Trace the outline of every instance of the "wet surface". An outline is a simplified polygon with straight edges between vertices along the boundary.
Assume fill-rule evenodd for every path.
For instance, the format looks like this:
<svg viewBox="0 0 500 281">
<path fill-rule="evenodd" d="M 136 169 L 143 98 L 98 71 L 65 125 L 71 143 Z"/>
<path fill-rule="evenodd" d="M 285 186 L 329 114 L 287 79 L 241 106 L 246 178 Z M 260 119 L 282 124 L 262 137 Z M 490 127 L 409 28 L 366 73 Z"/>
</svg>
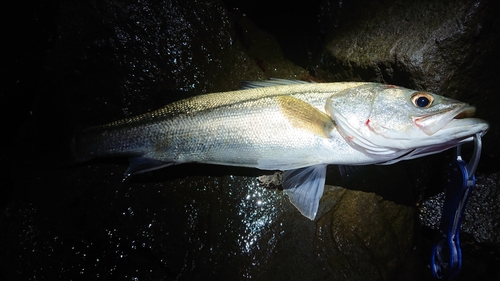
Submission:
<svg viewBox="0 0 500 281">
<path fill-rule="evenodd" d="M 283 198 L 274 190 L 269 190 L 259 187 L 256 178 L 228 176 L 222 177 L 209 176 L 185 178 L 164 182 L 146 183 L 132 179 L 123 181 L 123 175 L 119 171 L 121 167 L 114 165 L 99 165 L 40 174 L 19 184 L 31 189 L 23 192 L 13 204 L 9 204 L 2 214 L 2 228 L 9 230 L 2 233 L 2 241 L 12 242 L 1 246 L 8 261 L 3 263 L 3 269 L 12 268 L 12 273 L 3 272 L 6 277 L 18 276 L 23 280 L 39 277 L 69 279 L 79 276 L 85 279 L 104 277 L 123 279 L 138 277 L 168 279 L 200 279 L 217 271 L 217 276 L 241 276 L 250 273 L 251 265 L 265 263 L 266 252 L 272 252 L 274 244 L 280 234 L 276 208 L 280 208 Z M 271 246 L 258 251 L 262 239 Z M 234 188 L 235 185 L 245 185 L 248 189 Z M 237 271 L 227 271 L 228 265 Z M 19 265 L 20 260 L 28 262 Z"/>
<path fill-rule="evenodd" d="M 206 165 L 181 165 L 155 173 L 124 179 L 123 174 L 124 165 L 109 163 L 95 163 L 54 170 L 16 170 L 20 173 L 30 172 L 31 177 L 18 177 L 15 183 L 19 188 L 14 195 L 15 200 L 4 208 L 1 218 L 1 240 L 10 242 L 0 244 L 3 255 L 2 276 L 8 279 L 16 277 L 25 280 L 41 278 L 68 279 L 79 277 L 86 279 L 177 279 L 204 280 L 213 278 L 277 280 L 302 280 L 311 276 L 321 279 L 344 275 L 358 280 L 367 274 L 387 274 L 386 279 L 402 261 L 410 241 L 393 242 L 410 236 L 413 212 L 409 207 L 402 208 L 373 194 L 327 187 L 317 222 L 311 221 L 301 216 L 279 189 L 263 186 L 252 170 L 232 171 L 238 175 L 206 175 L 214 167 Z M 388 218 L 384 215 L 395 208 L 408 214 L 402 217 L 397 212 L 393 214 L 402 220 Z M 401 233 L 399 224 L 403 224 L 409 233 Z M 383 253 L 379 251 L 380 247 L 387 248 Z M 354 213 L 357 221 L 350 221 Z M 372 224 L 384 224 L 378 227 Z"/>
</svg>

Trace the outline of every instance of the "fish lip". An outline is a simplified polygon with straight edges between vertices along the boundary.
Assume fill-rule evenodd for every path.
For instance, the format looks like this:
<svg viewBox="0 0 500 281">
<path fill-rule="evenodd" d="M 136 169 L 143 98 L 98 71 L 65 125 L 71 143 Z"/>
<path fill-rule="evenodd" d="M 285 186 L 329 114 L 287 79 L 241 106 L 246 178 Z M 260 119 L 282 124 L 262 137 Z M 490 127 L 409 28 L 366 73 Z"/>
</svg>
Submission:
<svg viewBox="0 0 500 281">
<path fill-rule="evenodd" d="M 455 119 L 463 119 L 471 117 L 475 114 L 476 108 L 472 106 L 465 104 L 461 104 L 448 110 L 435 112 L 435 113 L 427 115 L 420 117 L 414 118 L 414 122 L 417 127 L 419 127 L 422 131 L 428 135 L 432 135 L 439 131 L 442 128 Z"/>
</svg>

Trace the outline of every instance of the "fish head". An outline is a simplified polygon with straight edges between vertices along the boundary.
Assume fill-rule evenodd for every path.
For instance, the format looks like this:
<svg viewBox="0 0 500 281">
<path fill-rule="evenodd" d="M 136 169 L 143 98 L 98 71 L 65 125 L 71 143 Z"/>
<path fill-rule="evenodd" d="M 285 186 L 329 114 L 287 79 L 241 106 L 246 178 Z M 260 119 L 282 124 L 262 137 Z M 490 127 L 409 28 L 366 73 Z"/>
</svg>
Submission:
<svg viewBox="0 0 500 281">
<path fill-rule="evenodd" d="M 484 135 L 487 131 L 489 126 L 486 121 L 471 117 L 475 112 L 475 108 L 465 103 L 428 92 L 423 92 L 390 85 L 372 83 L 347 89 L 331 96 L 326 102 L 326 111 L 336 123 L 339 131 L 348 143 L 356 149 L 370 155 L 378 163 L 393 163 L 401 160 L 415 158 L 440 152 L 472 140 L 476 134 Z"/>
</svg>

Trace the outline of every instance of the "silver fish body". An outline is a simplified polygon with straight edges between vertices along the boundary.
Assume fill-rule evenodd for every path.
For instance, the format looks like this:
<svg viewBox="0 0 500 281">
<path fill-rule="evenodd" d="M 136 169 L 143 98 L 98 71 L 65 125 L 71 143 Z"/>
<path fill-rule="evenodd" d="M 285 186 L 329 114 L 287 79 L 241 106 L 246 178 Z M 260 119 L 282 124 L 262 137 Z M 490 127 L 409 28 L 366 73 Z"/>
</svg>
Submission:
<svg viewBox="0 0 500 281">
<path fill-rule="evenodd" d="M 314 219 L 323 189 L 327 164 L 353 165 L 386 164 L 439 152 L 471 140 L 476 133 L 485 134 L 489 125 L 483 120 L 471 118 L 455 119 L 461 115 L 470 116 L 475 109 L 466 104 L 429 93 L 375 83 L 355 82 L 331 83 L 308 83 L 284 80 L 271 80 L 266 82 L 250 82 L 244 90 L 203 95 L 175 102 L 157 110 L 137 116 L 86 129 L 76 136 L 74 146 L 75 156 L 80 159 L 127 154 L 131 159 L 127 174 L 152 170 L 173 164 L 192 162 L 250 167 L 268 170 L 286 170 L 283 185 L 293 204 L 308 218 Z"/>
<path fill-rule="evenodd" d="M 344 164 L 364 164 L 378 162 L 349 146 L 338 132 L 334 122 L 325 112 L 325 101 L 334 93 L 348 88 L 363 85 L 367 83 L 302 84 L 268 87 L 203 95 L 173 103 L 155 111 L 84 130 L 77 140 L 76 154 L 82 158 L 89 158 L 113 155 L 135 155 L 170 163 L 179 163 L 194 162 L 251 167 L 269 170 L 286 170 L 327 163 Z"/>
</svg>

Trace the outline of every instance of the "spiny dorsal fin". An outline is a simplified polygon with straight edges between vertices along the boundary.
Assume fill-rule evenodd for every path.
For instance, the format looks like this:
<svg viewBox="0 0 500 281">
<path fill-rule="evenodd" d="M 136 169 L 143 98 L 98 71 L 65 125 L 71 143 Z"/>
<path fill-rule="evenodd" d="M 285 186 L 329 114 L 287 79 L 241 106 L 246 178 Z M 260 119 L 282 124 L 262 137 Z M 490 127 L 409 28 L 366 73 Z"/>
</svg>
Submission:
<svg viewBox="0 0 500 281">
<path fill-rule="evenodd" d="M 286 85 L 299 84 L 303 84 L 316 83 L 312 81 L 310 82 L 299 80 L 293 80 L 283 79 L 271 78 L 270 80 L 258 81 L 245 81 L 241 82 L 241 89 L 247 89 L 264 87 L 279 86 Z"/>
</svg>

